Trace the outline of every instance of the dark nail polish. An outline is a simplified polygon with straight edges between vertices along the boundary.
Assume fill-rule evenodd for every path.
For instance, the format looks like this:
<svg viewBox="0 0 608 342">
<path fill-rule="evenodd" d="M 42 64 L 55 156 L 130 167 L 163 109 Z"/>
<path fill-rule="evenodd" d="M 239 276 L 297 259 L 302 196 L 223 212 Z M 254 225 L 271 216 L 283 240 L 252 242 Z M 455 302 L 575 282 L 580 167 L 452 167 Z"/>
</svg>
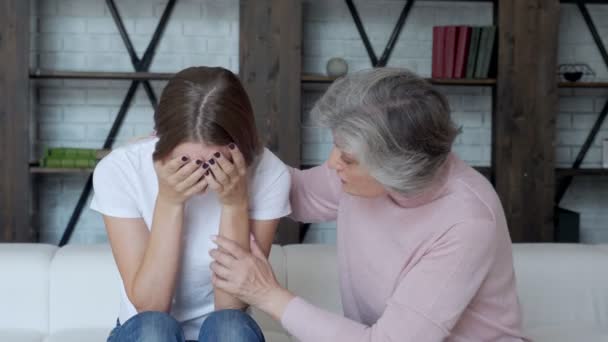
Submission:
<svg viewBox="0 0 608 342">
<path fill-rule="evenodd" d="M 185 156 L 183 156 L 182 159 L 183 162 L 185 162 L 189 159 Z"/>
<path fill-rule="evenodd" d="M 202 163 L 202 161 L 200 160 L 196 160 L 196 164 L 199 165 L 203 164 Z"/>
<path fill-rule="evenodd" d="M 210 166 L 206 163 L 204 163 L 202 167 L 204 168 L 202 169 L 206 169 Z"/>
<path fill-rule="evenodd" d="M 213 159 L 209 160 L 209 164 L 212 165 L 216 164 L 215 163 L 215 161 L 216 160 Z"/>
<path fill-rule="evenodd" d="M 220 158 L 221 155 L 220 152 L 216 152 L 214 155 L 215 158 Z"/>
<path fill-rule="evenodd" d="M 207 170 L 204 175 L 207 176 L 209 176 L 210 172 L 211 171 Z"/>
<path fill-rule="evenodd" d="M 228 147 L 229 147 L 229 149 L 233 150 L 237 147 L 236 146 L 234 143 L 230 143 Z"/>
</svg>

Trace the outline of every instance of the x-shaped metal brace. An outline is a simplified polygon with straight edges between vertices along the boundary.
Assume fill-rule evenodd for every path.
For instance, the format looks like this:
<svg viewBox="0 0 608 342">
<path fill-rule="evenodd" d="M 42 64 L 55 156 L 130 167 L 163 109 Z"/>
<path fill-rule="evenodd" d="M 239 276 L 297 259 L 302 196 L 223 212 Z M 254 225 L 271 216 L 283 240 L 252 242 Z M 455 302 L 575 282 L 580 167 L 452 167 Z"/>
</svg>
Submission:
<svg viewBox="0 0 608 342">
<path fill-rule="evenodd" d="M 382 67 L 386 66 L 407 18 L 410 11 L 416 0 L 410 0 L 406 2 L 402 11 L 388 41 L 383 53 L 379 60 L 371 44 L 365 29 L 362 23 L 357 9 L 352 0 L 345 0 L 347 6 L 351 14 L 364 45 L 373 67 Z"/>
<path fill-rule="evenodd" d="M 604 105 L 592 127 L 573 164 L 571 169 L 579 169 L 582 163 L 608 114 L 608 98 Z M 591 17 L 588 10 L 585 5 L 585 0 L 577 0 L 577 6 L 583 17 L 606 66 L 608 67 L 608 53 L 605 46 Z M 555 197 L 556 204 L 559 204 L 573 180 L 573 176 L 566 176 L 558 185 Z"/>
<path fill-rule="evenodd" d="M 107 4 L 131 59 L 133 66 L 137 72 L 147 72 L 153 59 L 157 45 L 161 38 L 165 29 L 169 18 L 177 0 L 169 0 L 164 10 L 159 22 L 147 47 L 142 58 L 140 60 L 137 55 L 120 16 L 117 8 L 113 0 L 106 0 Z M 104 143 L 103 149 L 108 149 L 112 147 L 116 136 L 124 120 L 140 82 L 141 82 L 155 111 L 157 107 L 157 101 L 153 90 L 148 80 L 133 80 L 126 94 L 116 117 Z M 68 243 L 92 189 L 92 173 L 88 178 L 60 241 L 59 246 L 63 246 Z"/>
</svg>

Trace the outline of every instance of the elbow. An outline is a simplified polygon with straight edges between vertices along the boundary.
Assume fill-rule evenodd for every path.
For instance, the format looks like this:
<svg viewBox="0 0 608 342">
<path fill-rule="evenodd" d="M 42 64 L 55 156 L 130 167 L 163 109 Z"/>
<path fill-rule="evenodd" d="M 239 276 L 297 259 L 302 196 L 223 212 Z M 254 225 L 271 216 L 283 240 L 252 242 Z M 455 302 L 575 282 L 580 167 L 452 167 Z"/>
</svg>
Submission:
<svg viewBox="0 0 608 342">
<path fill-rule="evenodd" d="M 127 292 L 127 296 L 129 300 L 133 305 L 138 313 L 151 311 L 169 313 L 171 309 L 171 300 L 162 300 L 158 295 L 144 296 L 139 292 L 131 289 Z"/>
</svg>

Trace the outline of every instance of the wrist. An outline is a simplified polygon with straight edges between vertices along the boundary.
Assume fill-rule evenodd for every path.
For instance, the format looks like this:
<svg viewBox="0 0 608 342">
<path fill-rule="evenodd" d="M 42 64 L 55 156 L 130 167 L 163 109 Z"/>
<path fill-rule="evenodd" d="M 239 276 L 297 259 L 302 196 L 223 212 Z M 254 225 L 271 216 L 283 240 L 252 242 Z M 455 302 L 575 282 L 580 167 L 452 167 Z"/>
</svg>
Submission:
<svg viewBox="0 0 608 342">
<path fill-rule="evenodd" d="M 295 298 L 293 294 L 286 289 L 279 286 L 270 290 L 263 300 L 259 303 L 258 308 L 268 314 L 276 320 L 281 321 L 282 317 L 287 306 L 291 300 Z"/>
<path fill-rule="evenodd" d="M 178 209 L 183 209 L 185 203 L 184 202 L 170 197 L 171 196 L 166 196 L 159 193 L 157 197 L 157 205 L 165 208 Z"/>
<path fill-rule="evenodd" d="M 222 209 L 223 210 L 229 213 L 240 213 L 244 212 L 247 213 L 249 209 L 249 207 L 247 199 L 243 199 L 245 200 L 238 201 L 231 203 L 227 204 L 223 204 Z"/>
</svg>

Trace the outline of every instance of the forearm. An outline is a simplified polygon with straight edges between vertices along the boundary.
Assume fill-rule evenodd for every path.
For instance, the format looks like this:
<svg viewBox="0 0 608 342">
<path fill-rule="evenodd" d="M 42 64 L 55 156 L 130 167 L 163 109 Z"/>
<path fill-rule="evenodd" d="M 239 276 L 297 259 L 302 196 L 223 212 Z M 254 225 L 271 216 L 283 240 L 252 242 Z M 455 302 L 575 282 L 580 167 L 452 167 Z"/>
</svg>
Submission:
<svg viewBox="0 0 608 342">
<path fill-rule="evenodd" d="M 248 206 L 245 204 L 238 206 L 223 206 L 221 216 L 219 234 L 238 243 L 243 248 L 248 251 L 250 250 L 250 230 L 249 223 Z M 215 300 L 215 309 L 244 309 L 247 305 L 235 297 L 219 289 L 215 288 L 214 290 Z"/>
<path fill-rule="evenodd" d="M 134 279 L 130 295 L 130 299 L 139 311 L 158 311 L 169 312 L 171 307 L 181 255 L 184 206 L 167 202 L 157 197 L 154 213 L 151 232 L 143 259 Z"/>
</svg>

